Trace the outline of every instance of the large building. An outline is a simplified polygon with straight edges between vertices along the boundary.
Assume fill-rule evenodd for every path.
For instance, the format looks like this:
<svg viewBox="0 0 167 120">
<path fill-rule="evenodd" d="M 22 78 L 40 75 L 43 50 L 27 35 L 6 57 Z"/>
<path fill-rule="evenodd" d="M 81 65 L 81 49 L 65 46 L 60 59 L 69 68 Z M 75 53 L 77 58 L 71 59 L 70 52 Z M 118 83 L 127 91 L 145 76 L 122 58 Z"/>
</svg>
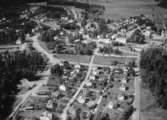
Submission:
<svg viewBox="0 0 167 120">
<path fill-rule="evenodd" d="M 22 43 L 20 42 L 22 41 L 18 40 L 17 39 L 16 44 L 10 45 L 0 45 L 0 53 L 8 51 L 10 52 L 23 51 L 27 48 L 27 43 Z"/>
</svg>

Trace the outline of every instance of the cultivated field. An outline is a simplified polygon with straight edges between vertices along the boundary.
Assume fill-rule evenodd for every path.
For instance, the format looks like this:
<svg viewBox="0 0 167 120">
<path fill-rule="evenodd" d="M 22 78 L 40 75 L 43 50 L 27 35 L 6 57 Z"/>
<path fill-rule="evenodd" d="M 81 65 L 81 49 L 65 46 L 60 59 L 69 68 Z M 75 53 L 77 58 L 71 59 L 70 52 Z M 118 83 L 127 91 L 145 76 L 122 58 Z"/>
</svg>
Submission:
<svg viewBox="0 0 167 120">
<path fill-rule="evenodd" d="M 55 57 L 62 60 L 66 60 L 70 62 L 76 62 L 85 63 L 89 63 L 91 58 L 91 56 L 83 55 L 78 55 L 80 56 L 76 55 L 64 54 L 56 54 Z"/>
<path fill-rule="evenodd" d="M 120 64 L 122 64 L 127 63 L 131 61 L 135 61 L 137 59 L 135 57 L 133 58 L 117 57 L 109 56 L 95 56 L 94 63 L 95 64 L 106 65 L 110 65 L 116 61 Z"/>
<path fill-rule="evenodd" d="M 155 4 L 155 0 L 87 0 L 92 4 L 104 5 L 106 8 L 106 10 L 103 16 L 104 18 L 108 18 L 117 20 L 122 17 L 126 17 L 135 16 L 142 14 L 147 14 L 148 16 L 152 16 L 153 12 L 153 8 L 156 3 Z M 164 8 L 160 8 L 161 12 L 167 17 L 167 15 L 164 14 L 167 12 L 167 10 L 163 9 Z M 76 0 L 79 1 L 88 1 L 86 0 Z"/>
</svg>

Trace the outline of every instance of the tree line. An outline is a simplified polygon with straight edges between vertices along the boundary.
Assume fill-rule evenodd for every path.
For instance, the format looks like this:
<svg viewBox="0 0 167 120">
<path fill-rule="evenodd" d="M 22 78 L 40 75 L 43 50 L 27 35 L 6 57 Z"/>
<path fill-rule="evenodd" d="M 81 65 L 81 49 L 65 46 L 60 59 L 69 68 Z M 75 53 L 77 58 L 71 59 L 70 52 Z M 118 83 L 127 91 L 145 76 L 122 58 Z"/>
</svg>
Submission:
<svg viewBox="0 0 167 120">
<path fill-rule="evenodd" d="M 42 56 L 39 53 L 35 52 L 28 53 L 26 52 L 16 52 L 12 53 L 6 52 L 0 54 L 0 118 L 1 120 L 5 120 L 8 115 L 12 112 L 12 107 L 15 100 L 15 95 L 16 95 L 18 91 L 17 86 L 20 82 L 21 79 L 25 78 L 31 81 L 40 79 L 39 78 L 39 76 L 36 76 L 37 71 L 43 71 L 45 67 L 46 63 Z"/>
<path fill-rule="evenodd" d="M 141 71 L 141 77 L 143 82 L 145 86 L 149 88 L 155 97 L 157 102 L 162 108 L 167 109 L 167 78 L 167 54 L 166 50 L 162 47 L 156 47 L 154 48 L 152 47 L 146 50 L 143 50 L 141 53 L 141 59 L 140 63 Z"/>
</svg>

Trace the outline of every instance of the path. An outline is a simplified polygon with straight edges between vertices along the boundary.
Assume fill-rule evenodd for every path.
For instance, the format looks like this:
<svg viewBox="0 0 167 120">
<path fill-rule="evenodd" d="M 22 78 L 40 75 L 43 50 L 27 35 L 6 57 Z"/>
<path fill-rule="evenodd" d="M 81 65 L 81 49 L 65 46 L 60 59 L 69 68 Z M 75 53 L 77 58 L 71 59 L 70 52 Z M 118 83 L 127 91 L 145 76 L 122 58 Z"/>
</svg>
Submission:
<svg viewBox="0 0 167 120">
<path fill-rule="evenodd" d="M 8 120 L 10 119 L 13 120 L 17 114 L 18 111 L 21 106 L 24 105 L 24 104 L 28 98 L 32 95 L 37 93 L 41 87 L 47 83 L 49 77 L 45 77 L 43 78 L 44 80 L 39 81 L 34 88 L 29 91 L 21 96 L 22 98 L 21 102 L 14 108 L 13 112 L 9 115 Z"/>
<path fill-rule="evenodd" d="M 47 76 L 45 75 L 46 76 L 42 78 L 45 80 L 41 80 L 38 82 L 37 83 L 35 87 L 26 93 L 21 96 L 22 98 L 21 102 L 14 108 L 13 112 L 9 115 L 8 120 L 11 119 L 13 120 L 17 114 L 18 111 L 22 104 L 23 105 L 26 101 L 31 95 L 35 95 L 43 85 L 47 84 L 49 77 L 50 73 L 50 69 L 49 69 L 45 71 L 44 70 L 45 74 L 49 74 Z M 45 51 L 45 49 L 41 47 L 38 41 L 39 34 L 38 34 L 30 39 L 34 40 L 33 41 L 33 47 L 40 52 L 44 54 L 49 58 L 49 62 L 52 64 L 55 64 L 59 62 L 60 61 L 56 59 L 53 57 L 54 56 Z"/>
</svg>

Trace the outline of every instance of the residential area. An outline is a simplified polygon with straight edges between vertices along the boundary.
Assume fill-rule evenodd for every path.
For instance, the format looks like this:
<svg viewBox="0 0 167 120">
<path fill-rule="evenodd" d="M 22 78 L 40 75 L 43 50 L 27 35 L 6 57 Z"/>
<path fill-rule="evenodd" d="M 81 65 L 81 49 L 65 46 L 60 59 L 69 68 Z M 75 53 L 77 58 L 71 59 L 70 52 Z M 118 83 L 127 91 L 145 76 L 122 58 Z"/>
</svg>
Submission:
<svg viewBox="0 0 167 120">
<path fill-rule="evenodd" d="M 116 20 L 111 18 L 104 19 L 102 16 L 105 12 L 105 7 L 102 5 L 89 4 L 77 2 L 71 5 L 57 4 L 53 2 L 45 2 L 35 3 L 31 2 L 22 7 L 13 8 L 13 12 L 7 10 L 4 14 L 0 14 L 0 59 L 1 57 L 0 65 L 4 65 L 3 70 L 9 71 L 11 70 L 16 71 L 15 76 L 19 78 L 17 81 L 13 80 L 16 84 L 8 95 L 13 97 L 14 101 L 10 103 L 13 107 L 8 115 L 4 115 L 5 119 L 1 116 L 2 120 L 141 120 L 140 114 L 141 110 L 141 103 L 140 99 L 141 83 L 140 59 L 142 51 L 154 45 L 162 46 L 167 38 L 166 28 L 155 23 L 155 19 L 143 13 L 139 15 L 127 17 L 123 17 Z M 12 72 L 2 72 L 2 80 L 5 76 L 12 75 Z M 13 83 L 9 80 L 6 84 Z M 11 57 L 10 61 L 6 61 Z M 5 88 L 1 90 L 7 91 Z M 5 103 L 5 99 L 1 100 Z M 19 66 L 21 70 L 17 69 Z"/>
</svg>

